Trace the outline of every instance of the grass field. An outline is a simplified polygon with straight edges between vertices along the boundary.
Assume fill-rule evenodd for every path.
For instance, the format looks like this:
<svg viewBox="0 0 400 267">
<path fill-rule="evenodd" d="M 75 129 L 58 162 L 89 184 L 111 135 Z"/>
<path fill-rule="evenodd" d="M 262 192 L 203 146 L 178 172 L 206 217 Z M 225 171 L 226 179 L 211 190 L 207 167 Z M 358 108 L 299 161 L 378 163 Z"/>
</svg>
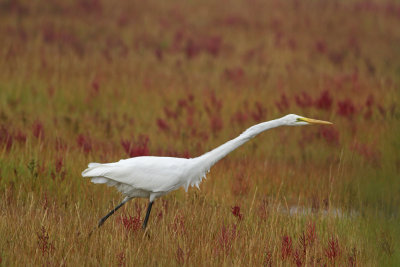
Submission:
<svg viewBox="0 0 400 267">
<path fill-rule="evenodd" d="M 400 266 L 400 213 L 400 108 L 400 3 L 394 0 L 374 1 L 266 0 L 234 1 L 127 1 L 81 0 L 55 1 L 0 0 L 0 266 L 44 265 L 49 266 L 388 266 Z M 88 239 L 88 233 L 106 213 L 121 201 L 122 197 L 115 189 L 93 184 L 80 176 L 89 162 L 110 162 L 139 155 L 160 155 L 195 157 L 235 137 L 251 125 L 279 117 L 290 113 L 334 122 L 334 127 L 283 127 L 266 132 L 234 152 L 213 167 L 200 189 L 180 190 L 157 200 L 154 204 L 146 235 L 140 228 L 147 204 L 145 199 L 133 200 L 123 207 Z"/>
</svg>

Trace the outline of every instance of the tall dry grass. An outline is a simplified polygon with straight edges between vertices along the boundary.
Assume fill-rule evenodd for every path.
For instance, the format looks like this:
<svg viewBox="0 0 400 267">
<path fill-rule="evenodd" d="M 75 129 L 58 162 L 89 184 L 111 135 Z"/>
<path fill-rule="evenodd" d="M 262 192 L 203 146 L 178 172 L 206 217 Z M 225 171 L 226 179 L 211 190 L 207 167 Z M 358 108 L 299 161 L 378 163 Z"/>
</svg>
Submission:
<svg viewBox="0 0 400 267">
<path fill-rule="evenodd" d="M 2 266 L 19 265 L 134 265 L 241 266 L 245 265 L 286 266 L 361 266 L 394 265 L 399 264 L 399 193 L 399 71 L 400 5 L 395 1 L 250 1 L 215 2 L 211 1 L 177 2 L 76 0 L 59 2 L 25 1 L 0 1 L 0 195 L 0 262 Z M 88 234 L 102 216 L 120 201 L 121 197 L 114 189 L 92 184 L 79 175 L 89 161 L 108 162 L 141 155 L 197 156 L 234 137 L 253 124 L 287 114 L 292 113 L 333 121 L 334 127 L 279 128 L 264 134 L 234 152 L 215 166 L 199 190 L 177 191 L 155 202 L 146 235 L 139 227 L 144 216 L 147 200 L 133 200 L 114 215 L 88 239 Z"/>
</svg>

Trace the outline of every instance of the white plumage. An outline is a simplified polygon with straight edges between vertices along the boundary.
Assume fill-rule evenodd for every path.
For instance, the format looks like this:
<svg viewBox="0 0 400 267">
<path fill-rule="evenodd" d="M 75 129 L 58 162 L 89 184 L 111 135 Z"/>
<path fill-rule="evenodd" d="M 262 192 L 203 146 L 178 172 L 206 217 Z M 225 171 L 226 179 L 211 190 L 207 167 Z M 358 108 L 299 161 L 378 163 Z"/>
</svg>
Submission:
<svg viewBox="0 0 400 267">
<path fill-rule="evenodd" d="M 121 204 L 114 208 L 111 212 L 101 219 L 98 226 L 100 227 L 105 220 L 130 199 L 138 197 L 143 198 L 149 198 L 150 201 L 143 227 L 146 227 L 152 204 L 155 199 L 183 186 L 187 192 L 189 186 L 198 186 L 213 165 L 232 151 L 260 133 L 267 130 L 284 125 L 291 126 L 296 126 L 312 124 L 332 124 L 329 122 L 305 118 L 294 114 L 290 114 L 281 118 L 252 126 L 236 138 L 231 140 L 209 152 L 195 158 L 190 159 L 170 157 L 166 157 L 144 156 L 121 160 L 117 162 L 101 164 L 99 163 L 89 163 L 88 168 L 82 172 L 82 177 L 92 177 L 91 181 L 96 184 L 105 184 L 116 187 L 125 197 Z"/>
<path fill-rule="evenodd" d="M 115 186 L 123 195 L 131 197 L 148 197 L 152 202 L 155 198 L 184 186 L 187 191 L 189 186 L 198 185 L 205 173 L 201 170 L 197 159 L 192 159 L 165 157 L 142 156 L 133 158 L 121 160 L 114 163 L 98 164 L 100 163 L 90 163 L 88 168 L 82 173 L 82 177 L 94 177 L 90 180 L 94 183 L 106 184 L 109 186 Z"/>
</svg>

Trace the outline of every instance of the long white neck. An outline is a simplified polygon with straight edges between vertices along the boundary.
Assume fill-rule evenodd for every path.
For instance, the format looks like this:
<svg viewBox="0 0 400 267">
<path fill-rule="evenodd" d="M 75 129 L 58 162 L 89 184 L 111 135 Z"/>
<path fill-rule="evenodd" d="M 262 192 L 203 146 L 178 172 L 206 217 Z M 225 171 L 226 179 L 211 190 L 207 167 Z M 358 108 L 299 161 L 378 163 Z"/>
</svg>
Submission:
<svg viewBox="0 0 400 267">
<path fill-rule="evenodd" d="M 209 152 L 206 153 L 194 159 L 199 163 L 204 171 L 208 171 L 214 164 L 223 158 L 228 154 L 254 137 L 259 134 L 267 130 L 284 125 L 282 119 L 278 119 L 270 121 L 261 123 L 253 126 L 244 131 L 241 135 L 225 143 Z"/>
</svg>

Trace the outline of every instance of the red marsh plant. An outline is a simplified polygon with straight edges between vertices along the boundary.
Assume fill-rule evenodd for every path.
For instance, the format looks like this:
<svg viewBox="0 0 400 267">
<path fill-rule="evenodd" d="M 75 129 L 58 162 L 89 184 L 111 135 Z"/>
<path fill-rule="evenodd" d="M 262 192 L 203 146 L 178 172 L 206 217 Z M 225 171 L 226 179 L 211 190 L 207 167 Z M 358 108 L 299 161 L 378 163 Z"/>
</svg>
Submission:
<svg viewBox="0 0 400 267">
<path fill-rule="evenodd" d="M 295 95 L 295 101 L 297 105 L 298 106 L 302 108 L 307 108 L 312 106 L 313 104 L 313 100 L 311 96 L 306 92 L 302 91 L 301 94 Z"/>
<path fill-rule="evenodd" d="M 55 248 L 53 244 L 50 242 L 50 238 L 48 233 L 45 227 L 43 225 L 40 230 L 36 232 L 37 239 L 37 243 L 38 247 L 42 254 L 42 256 L 46 256 L 47 257 L 54 252 Z"/>
<path fill-rule="evenodd" d="M 27 135 L 20 130 L 19 129 L 15 135 L 14 134 L 14 139 L 20 144 L 24 145 L 26 143 Z"/>
<path fill-rule="evenodd" d="M 43 139 L 44 137 L 44 128 L 42 123 L 38 120 L 37 120 L 33 123 L 32 128 L 32 132 L 33 136 L 37 138 L 38 139 Z"/>
<path fill-rule="evenodd" d="M 174 111 L 170 109 L 170 108 L 166 106 L 163 110 L 165 115 L 167 118 L 168 119 L 174 119 L 174 120 L 178 118 L 179 114 L 177 111 Z"/>
<path fill-rule="evenodd" d="M 334 261 L 339 257 L 341 253 L 341 249 L 339 245 L 339 242 L 337 238 L 332 236 L 333 237 L 329 238 L 326 248 L 324 250 L 325 255 L 330 261 Z"/>
<path fill-rule="evenodd" d="M 352 267 L 358 266 L 357 265 L 357 249 L 354 247 L 353 247 L 350 252 L 348 258 L 348 265 Z"/>
<path fill-rule="evenodd" d="M 308 241 L 307 235 L 304 231 L 299 235 L 298 242 L 297 240 L 298 247 L 293 251 L 292 256 L 293 263 L 297 265 L 295 266 L 302 266 L 304 265 L 307 253 L 308 246 L 310 245 L 310 241 Z"/>
<path fill-rule="evenodd" d="M 290 103 L 288 98 L 285 93 L 282 93 L 279 100 L 275 102 L 276 107 L 277 107 L 280 112 L 286 112 L 290 107 Z"/>
<path fill-rule="evenodd" d="M 223 128 L 223 120 L 221 114 L 223 103 L 222 99 L 216 97 L 215 92 L 211 91 L 208 96 L 208 101 L 204 102 L 204 107 L 208 116 L 210 124 L 210 127 L 214 135 L 221 131 Z"/>
<path fill-rule="evenodd" d="M 309 246 L 313 246 L 314 243 L 317 237 L 316 232 L 316 227 L 315 222 L 309 221 L 306 228 L 306 234 L 305 232 L 306 238 L 306 244 Z"/>
<path fill-rule="evenodd" d="M 269 201 L 268 199 L 264 197 L 261 202 L 258 206 L 258 216 L 260 219 L 265 221 L 268 217 L 269 213 L 268 205 L 269 207 Z"/>
<path fill-rule="evenodd" d="M 240 207 L 236 205 L 237 206 L 232 207 L 231 211 L 234 216 L 240 221 L 243 219 L 243 215 L 240 211 Z"/>
<path fill-rule="evenodd" d="M 243 171 L 238 171 L 240 172 L 235 173 L 235 179 L 233 183 L 232 182 L 231 190 L 234 195 L 239 196 L 243 196 L 247 195 L 249 191 L 251 186 L 251 182 Z"/>
<path fill-rule="evenodd" d="M 57 152 L 65 152 L 67 149 L 67 145 L 65 141 L 61 138 L 60 137 L 56 137 L 54 147 Z"/>
<path fill-rule="evenodd" d="M 232 82 L 237 85 L 241 83 L 245 77 L 245 71 L 240 67 L 233 67 L 231 68 L 226 68 L 224 72 L 224 76 L 227 80 Z"/>
<path fill-rule="evenodd" d="M 318 137 L 321 138 L 327 142 L 328 144 L 336 146 L 340 144 L 340 134 L 338 130 L 337 130 L 333 127 L 320 127 L 318 130 Z"/>
<path fill-rule="evenodd" d="M 229 227 L 224 226 L 226 225 L 222 225 L 221 230 L 218 237 L 218 244 L 216 248 L 216 252 L 217 254 L 221 252 L 225 254 L 229 254 L 232 248 L 233 244 L 233 243 L 236 239 L 238 235 L 237 228 L 236 224 L 233 224 Z"/>
<path fill-rule="evenodd" d="M 323 40 L 319 40 L 315 41 L 314 47 L 315 51 L 316 51 L 321 54 L 325 54 L 327 51 L 327 43 Z"/>
<path fill-rule="evenodd" d="M 266 120 L 267 110 L 263 105 L 261 102 L 257 101 L 255 103 L 255 110 L 251 112 L 251 115 L 254 121 L 257 122 L 265 121 Z"/>
<path fill-rule="evenodd" d="M 199 43 L 192 39 L 188 39 L 186 42 L 185 51 L 186 58 L 190 60 L 197 56 L 201 51 L 201 47 Z"/>
<path fill-rule="evenodd" d="M 303 266 L 304 257 L 302 252 L 298 249 L 295 249 L 293 253 L 292 254 L 293 259 L 293 263 L 297 265 L 295 266 L 301 267 L 299 266 Z"/>
<path fill-rule="evenodd" d="M 163 199 L 161 198 L 162 207 L 157 216 L 158 220 L 158 221 L 162 219 L 165 213 L 166 215 L 168 211 L 168 200 Z"/>
<path fill-rule="evenodd" d="M 321 92 L 320 96 L 316 99 L 314 104 L 318 109 L 329 110 L 331 109 L 333 102 L 332 96 L 330 94 L 329 90 L 325 90 Z"/>
<path fill-rule="evenodd" d="M 263 266 L 268 267 L 272 267 L 273 265 L 273 263 L 272 250 L 268 248 L 268 244 L 265 249 L 264 256 Z"/>
<path fill-rule="evenodd" d="M 283 261 L 290 257 L 292 254 L 293 250 L 292 239 L 290 236 L 286 235 L 282 237 L 281 248 L 281 258 Z"/>
<path fill-rule="evenodd" d="M 126 252 L 122 251 L 116 255 L 117 261 L 117 265 L 120 266 L 126 266 L 126 258 L 125 253 Z"/>
<path fill-rule="evenodd" d="M 92 149 L 92 143 L 91 139 L 89 135 L 81 134 L 80 133 L 76 139 L 77 144 L 79 148 L 83 150 L 85 154 L 88 154 Z"/>
<path fill-rule="evenodd" d="M 339 101 L 337 104 L 338 108 L 337 112 L 339 115 L 344 117 L 350 119 L 354 116 L 356 112 L 356 108 L 352 100 L 350 99 L 344 99 L 346 100 Z"/>
<path fill-rule="evenodd" d="M 43 201 L 42 206 L 43 210 L 47 210 L 49 207 L 49 202 L 47 192 L 44 192 L 43 197 Z"/>
<path fill-rule="evenodd" d="M 13 137 L 12 135 L 4 125 L 3 124 L 0 128 L 0 143 L 4 148 L 5 146 L 6 151 L 10 151 L 13 143 Z"/>
<path fill-rule="evenodd" d="M 222 40 L 221 36 L 204 36 L 202 39 L 202 44 L 203 50 L 207 52 L 210 55 L 214 57 L 217 57 L 219 54 L 222 47 Z"/>
<path fill-rule="evenodd" d="M 218 114 L 215 114 L 211 115 L 209 119 L 210 119 L 210 126 L 213 133 L 216 134 L 222 130 L 223 128 L 223 121 L 222 117 Z"/>
<path fill-rule="evenodd" d="M 185 224 L 184 217 L 181 213 L 177 213 L 174 218 L 171 229 L 174 234 L 177 234 L 182 235 L 186 234 L 186 229 Z"/>
<path fill-rule="evenodd" d="M 132 138 L 132 141 L 123 139 L 121 140 L 121 144 L 124 150 L 129 157 L 144 156 L 149 155 L 150 151 L 148 145 L 150 141 L 149 136 L 140 134 L 137 139 L 136 141 L 135 138 Z"/>
<path fill-rule="evenodd" d="M 365 106 L 366 110 L 364 114 L 364 118 L 367 120 L 371 119 L 373 112 L 373 110 L 372 110 L 375 103 L 375 101 L 373 95 L 369 94 L 365 102 Z"/>
<path fill-rule="evenodd" d="M 132 232 L 134 233 L 141 229 L 141 223 L 140 213 L 138 213 L 135 217 L 128 214 L 122 214 L 117 220 L 118 223 L 122 224 L 126 232 L 127 233 Z"/>
<path fill-rule="evenodd" d="M 230 120 L 232 123 L 236 123 L 241 126 L 243 126 L 247 121 L 249 117 L 247 114 L 247 112 L 243 112 L 239 110 L 240 111 L 236 111 L 231 117 Z"/>
<path fill-rule="evenodd" d="M 376 148 L 374 148 L 374 145 L 371 145 L 360 143 L 356 139 L 350 148 L 351 150 L 357 152 L 358 154 L 364 158 L 364 160 L 377 167 L 379 167 L 381 163 L 381 152 Z"/>
<path fill-rule="evenodd" d="M 306 256 L 307 252 L 308 242 L 305 232 L 303 231 L 300 235 L 298 239 L 298 242 L 301 253 L 301 256 L 304 258 Z"/>
<path fill-rule="evenodd" d="M 158 128 L 162 131 L 168 132 L 170 129 L 170 127 L 168 123 L 166 123 L 168 122 L 160 118 L 159 117 L 156 121 Z"/>
<path fill-rule="evenodd" d="M 178 264 L 183 265 L 185 261 L 185 254 L 181 247 L 178 245 L 176 252 L 176 260 Z"/>
<path fill-rule="evenodd" d="M 66 173 L 66 172 L 63 167 L 64 167 L 64 161 L 63 157 L 59 157 L 55 160 L 54 165 L 54 171 L 51 172 L 51 176 L 53 180 L 57 177 L 60 177 L 62 181 L 63 180 L 64 180 Z"/>
</svg>

